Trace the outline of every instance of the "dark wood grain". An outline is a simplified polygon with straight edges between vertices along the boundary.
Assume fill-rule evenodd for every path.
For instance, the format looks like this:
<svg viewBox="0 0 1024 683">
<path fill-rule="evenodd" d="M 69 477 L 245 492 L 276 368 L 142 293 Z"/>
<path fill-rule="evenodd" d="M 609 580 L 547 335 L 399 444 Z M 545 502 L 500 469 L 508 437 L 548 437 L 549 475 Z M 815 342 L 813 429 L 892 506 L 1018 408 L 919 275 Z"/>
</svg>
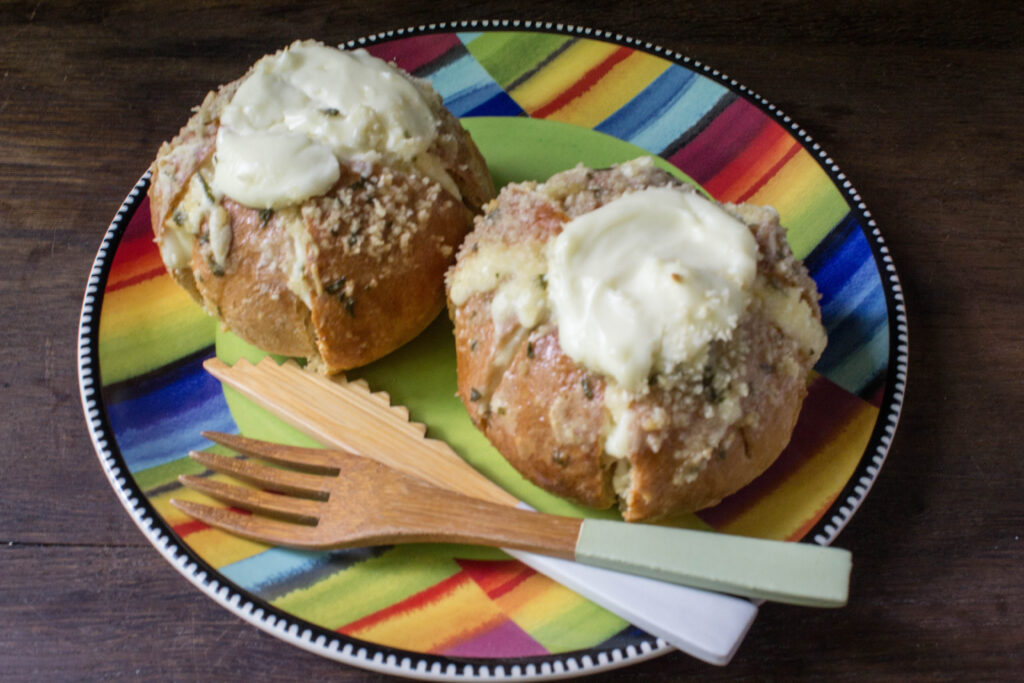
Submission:
<svg viewBox="0 0 1024 683">
<path fill-rule="evenodd" d="M 818 611 L 767 605 L 732 665 L 720 670 L 675 653 L 594 680 L 658 680 L 766 677 L 782 679 L 1008 679 L 1019 677 L 1024 639 L 1024 456 L 1024 337 L 1022 240 L 1024 20 L 1019 2 L 839 2 L 622 3 L 565 1 L 527 10 L 515 3 L 373 2 L 4 2 L 0 11 L 0 342 L 6 351 L 0 401 L 0 676 L 6 680 L 137 678 L 172 680 L 382 679 L 298 650 L 241 622 L 195 590 L 149 546 L 120 506 L 97 464 L 82 416 L 76 381 L 76 326 L 86 277 L 105 228 L 162 140 L 173 134 L 208 89 L 235 77 L 257 57 L 300 37 L 337 41 L 403 26 L 461 18 L 535 18 L 613 29 L 697 57 L 735 77 L 788 112 L 829 151 L 858 188 L 884 232 L 902 278 L 911 325 L 909 388 L 901 424 L 887 463 L 869 498 L 840 538 L 855 558 L 851 605 L 840 611 Z"/>
</svg>

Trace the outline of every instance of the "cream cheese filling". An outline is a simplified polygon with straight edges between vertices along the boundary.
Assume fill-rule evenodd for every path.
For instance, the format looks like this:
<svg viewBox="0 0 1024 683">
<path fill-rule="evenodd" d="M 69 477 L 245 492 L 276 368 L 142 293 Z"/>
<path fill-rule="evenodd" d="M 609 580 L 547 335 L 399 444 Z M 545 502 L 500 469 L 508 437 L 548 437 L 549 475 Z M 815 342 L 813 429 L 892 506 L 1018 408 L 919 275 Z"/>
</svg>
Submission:
<svg viewBox="0 0 1024 683">
<path fill-rule="evenodd" d="M 221 198 L 211 187 L 204 174 L 205 170 L 200 169 L 193 174 L 181 198 L 164 222 L 162 238 L 159 244 L 162 260 L 169 269 L 190 268 L 194 241 L 200 235 L 203 222 L 207 225 L 206 243 L 204 250 L 211 263 L 223 270 L 231 246 L 232 236 L 230 216 L 220 203 Z"/>
</svg>

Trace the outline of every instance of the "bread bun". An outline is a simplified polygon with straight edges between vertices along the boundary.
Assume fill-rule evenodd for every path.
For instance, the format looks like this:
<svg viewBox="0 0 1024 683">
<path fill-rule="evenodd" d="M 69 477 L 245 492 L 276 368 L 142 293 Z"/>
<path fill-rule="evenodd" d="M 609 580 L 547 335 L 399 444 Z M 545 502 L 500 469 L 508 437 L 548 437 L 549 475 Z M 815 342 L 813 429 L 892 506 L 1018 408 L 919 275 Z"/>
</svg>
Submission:
<svg viewBox="0 0 1024 683">
<path fill-rule="evenodd" d="M 153 166 L 149 193 L 153 229 L 168 271 L 206 310 L 243 339 L 269 352 L 305 358 L 322 371 L 336 372 L 373 362 L 416 336 L 444 307 L 443 275 L 472 223 L 472 216 L 495 194 L 489 173 L 470 136 L 443 106 L 440 97 L 428 84 L 360 51 L 353 53 L 357 67 L 373 69 L 378 84 L 381 72 L 390 71 L 403 89 L 402 96 L 422 110 L 432 128 L 415 154 L 396 152 L 388 128 L 403 112 L 374 111 L 371 105 L 345 108 L 311 100 L 301 115 L 312 121 L 314 147 L 322 130 L 334 125 L 366 148 L 353 148 L 351 140 L 324 142 L 320 151 L 336 145 L 336 169 L 320 192 L 290 195 L 283 189 L 294 181 L 290 176 L 272 180 L 269 199 L 233 196 L 217 185 L 234 187 L 239 184 L 223 177 L 229 172 L 227 132 L 221 137 L 222 122 L 241 87 L 282 60 L 325 56 L 330 62 L 340 51 L 303 41 L 261 61 L 242 78 L 208 94 L 179 134 L 161 147 Z M 408 131 L 399 131 L 399 146 L 414 138 Z M 299 162 L 293 174 L 304 180 L 307 168 Z M 343 83 L 332 97 L 347 98 Z M 292 154 L 285 165 L 298 162 Z M 242 137 L 242 148 L 252 143 Z"/>
<path fill-rule="evenodd" d="M 793 258 L 775 210 L 747 205 L 719 205 L 757 245 L 744 307 L 728 333 L 712 339 L 690 361 L 644 373 L 641 387 L 625 387 L 619 379 L 571 358 L 564 349 L 550 291 L 552 245 L 571 221 L 634 193 L 657 187 L 689 195 L 693 190 L 643 159 L 597 172 L 581 167 L 556 175 L 544 184 L 524 183 L 504 187 L 468 236 L 447 276 L 450 315 L 455 325 L 459 394 L 473 420 L 511 464 L 529 480 L 552 493 L 601 509 L 618 503 L 626 521 L 639 521 L 708 507 L 747 484 L 770 465 L 788 443 L 806 392 L 807 375 L 826 345 L 816 288 L 802 264 Z"/>
</svg>

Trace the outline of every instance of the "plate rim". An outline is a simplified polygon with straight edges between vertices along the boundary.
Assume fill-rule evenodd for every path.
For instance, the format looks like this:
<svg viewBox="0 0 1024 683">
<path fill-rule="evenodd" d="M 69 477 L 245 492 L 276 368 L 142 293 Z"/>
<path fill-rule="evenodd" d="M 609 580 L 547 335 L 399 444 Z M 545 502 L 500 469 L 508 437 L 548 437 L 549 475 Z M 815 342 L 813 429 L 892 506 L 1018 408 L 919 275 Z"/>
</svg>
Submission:
<svg viewBox="0 0 1024 683">
<path fill-rule="evenodd" d="M 235 585 L 195 554 L 155 511 L 126 469 L 107 417 L 99 383 L 99 316 L 110 265 L 122 236 L 149 186 L 150 174 L 147 169 L 123 201 L 106 232 L 94 260 L 87 283 L 79 319 L 78 356 L 79 391 L 93 448 L 115 493 L 141 532 L 172 566 L 210 598 L 245 621 L 286 642 L 323 657 L 368 670 L 424 680 L 555 680 L 599 673 L 638 663 L 676 649 L 654 635 L 639 644 L 522 658 L 522 663 L 503 663 L 501 658 L 483 660 L 418 653 L 360 640 L 319 627 L 275 607 Z M 715 81 L 740 94 L 785 128 L 826 172 L 864 224 L 860 227 L 871 249 L 885 297 L 889 330 L 889 350 L 884 392 L 872 433 L 851 477 L 821 519 L 810 530 L 803 541 L 829 545 L 846 526 L 871 489 L 887 457 L 902 410 L 907 381 L 909 342 L 906 306 L 894 261 L 878 226 L 859 193 L 833 159 L 798 123 L 769 101 L 722 72 L 690 56 L 616 32 L 551 21 L 474 19 L 404 27 L 352 39 L 340 45 L 351 50 L 391 40 L 435 33 L 467 31 L 513 31 L 567 35 L 622 45 L 665 59 Z"/>
</svg>

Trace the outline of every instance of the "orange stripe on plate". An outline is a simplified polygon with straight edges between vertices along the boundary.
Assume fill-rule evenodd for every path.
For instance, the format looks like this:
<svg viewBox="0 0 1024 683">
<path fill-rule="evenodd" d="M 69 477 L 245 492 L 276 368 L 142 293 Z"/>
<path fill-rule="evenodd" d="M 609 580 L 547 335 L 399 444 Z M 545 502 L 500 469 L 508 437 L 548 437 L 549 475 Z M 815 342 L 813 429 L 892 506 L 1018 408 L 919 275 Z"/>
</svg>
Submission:
<svg viewBox="0 0 1024 683">
<path fill-rule="evenodd" d="M 746 202 L 774 177 L 802 148 L 794 141 L 791 141 L 783 156 L 764 173 L 759 176 L 756 181 L 746 190 L 742 193 L 736 201 L 738 203 Z"/>
</svg>

